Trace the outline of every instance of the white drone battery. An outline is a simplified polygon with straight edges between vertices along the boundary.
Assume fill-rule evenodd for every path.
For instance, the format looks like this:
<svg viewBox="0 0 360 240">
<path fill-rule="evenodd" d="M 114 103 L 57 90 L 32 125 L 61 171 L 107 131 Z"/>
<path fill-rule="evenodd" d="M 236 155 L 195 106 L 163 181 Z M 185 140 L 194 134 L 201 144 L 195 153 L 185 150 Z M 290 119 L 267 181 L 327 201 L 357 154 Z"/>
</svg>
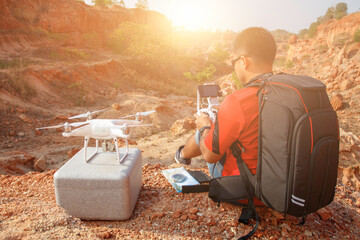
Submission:
<svg viewBox="0 0 360 240">
<path fill-rule="evenodd" d="M 102 152 L 101 150 L 87 163 L 84 158 L 84 149 L 81 150 L 55 173 L 54 178 L 56 201 L 58 205 L 62 207 L 71 215 L 80 219 L 95 220 L 125 220 L 131 217 L 142 183 L 142 163 L 141 150 L 134 148 L 130 148 L 129 153 L 125 160 L 120 164 L 114 152 Z M 95 151 L 95 147 L 87 147 L 88 155 Z M 120 148 L 120 155 L 125 155 L 125 149 Z"/>
</svg>

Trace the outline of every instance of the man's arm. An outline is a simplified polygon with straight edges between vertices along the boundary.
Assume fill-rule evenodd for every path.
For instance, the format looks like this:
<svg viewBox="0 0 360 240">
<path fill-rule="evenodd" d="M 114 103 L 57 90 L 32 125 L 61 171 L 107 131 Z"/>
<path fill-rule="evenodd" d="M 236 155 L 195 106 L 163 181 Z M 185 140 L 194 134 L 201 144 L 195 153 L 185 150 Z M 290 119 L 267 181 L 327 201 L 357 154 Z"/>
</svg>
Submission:
<svg viewBox="0 0 360 240">
<path fill-rule="evenodd" d="M 189 159 L 195 157 L 200 156 L 201 154 L 200 150 L 195 141 L 195 134 L 194 134 L 190 136 L 181 152 L 181 157 Z"/>
<path fill-rule="evenodd" d="M 204 142 L 204 140 L 209 132 L 210 131 L 209 129 L 205 129 L 202 133 L 200 141 L 199 140 L 199 145 L 200 151 L 204 159 L 209 163 L 214 163 L 220 160 L 221 159 L 221 155 L 214 153 L 207 148 Z M 199 116 L 200 115 L 195 115 L 196 120 L 195 121 L 197 128 L 197 129 L 201 129 L 202 127 L 206 126 L 210 127 L 212 125 L 212 121 L 211 120 L 208 116 L 203 113 Z"/>
<path fill-rule="evenodd" d="M 200 146 L 200 150 L 204 159 L 209 163 L 214 163 L 218 162 L 221 158 L 222 156 L 218 154 L 214 153 L 207 148 L 204 142 L 204 140 L 209 132 L 211 130 L 207 129 L 203 132 L 203 133 L 201 138 L 199 146 Z"/>
</svg>

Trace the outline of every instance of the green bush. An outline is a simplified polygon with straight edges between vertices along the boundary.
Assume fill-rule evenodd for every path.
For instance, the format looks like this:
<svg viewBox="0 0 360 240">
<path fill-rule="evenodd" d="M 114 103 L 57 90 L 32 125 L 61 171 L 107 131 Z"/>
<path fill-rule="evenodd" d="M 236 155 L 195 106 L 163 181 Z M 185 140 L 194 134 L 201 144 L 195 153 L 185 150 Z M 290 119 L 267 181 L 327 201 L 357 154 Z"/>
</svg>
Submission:
<svg viewBox="0 0 360 240">
<path fill-rule="evenodd" d="M 82 50 L 73 48 L 55 48 L 49 47 L 47 48 L 43 47 L 45 48 L 40 48 L 34 51 L 33 52 L 33 56 L 43 58 L 52 61 L 67 61 L 71 62 L 76 61 L 90 59 L 91 55 Z"/>
<path fill-rule="evenodd" d="M 291 33 L 285 30 L 277 29 L 278 30 L 271 31 L 271 33 L 273 36 L 276 42 L 281 42 L 286 41 L 294 34 L 292 33 Z"/>
<path fill-rule="evenodd" d="M 345 44 L 346 42 L 351 41 L 351 36 L 347 33 L 340 33 L 336 35 L 335 36 L 332 44 L 335 48 L 336 47 L 342 48 Z"/>
<path fill-rule="evenodd" d="M 334 18 L 338 19 L 338 20 L 347 15 L 347 12 L 348 8 L 346 3 L 342 2 L 338 3 L 335 7 L 334 14 Z"/>
<path fill-rule="evenodd" d="M 135 4 L 136 8 L 145 9 L 149 9 L 149 5 L 147 0 L 137 0 L 137 3 Z"/>
<path fill-rule="evenodd" d="M 213 64 L 209 64 L 211 65 L 207 66 L 201 70 L 201 71 L 196 74 L 192 74 L 191 72 L 185 72 L 184 75 L 187 79 L 194 81 L 195 81 L 199 84 L 202 84 L 210 79 L 216 71 L 216 69 Z"/>
<path fill-rule="evenodd" d="M 328 51 L 329 47 L 326 45 L 319 45 L 315 48 L 321 53 L 324 53 Z"/>
<path fill-rule="evenodd" d="M 300 39 L 304 39 L 308 31 L 308 29 L 303 29 L 299 31 L 298 36 Z"/>
<path fill-rule="evenodd" d="M 236 75 L 236 73 L 234 70 L 232 73 L 232 77 L 231 79 L 234 84 L 236 89 L 240 89 L 243 88 L 243 85 L 239 80 Z"/>
<path fill-rule="evenodd" d="M 77 88 L 81 88 L 82 87 L 82 83 L 78 81 L 73 83 L 72 83 L 67 86 L 68 89 Z"/>
<path fill-rule="evenodd" d="M 87 59 L 91 56 L 90 55 L 81 50 L 77 49 L 72 49 L 68 48 L 66 49 L 65 50 L 65 57 L 70 60 L 82 60 Z"/>
<path fill-rule="evenodd" d="M 274 67 L 284 67 L 286 63 L 286 58 L 284 57 L 278 57 L 280 58 L 276 58 L 274 62 Z"/>
<path fill-rule="evenodd" d="M 354 42 L 360 42 L 360 29 L 359 29 L 355 31 L 353 39 Z"/>
<path fill-rule="evenodd" d="M 286 68 L 290 69 L 290 68 L 294 67 L 294 65 L 293 61 L 289 60 L 287 60 L 285 64 Z"/>
<path fill-rule="evenodd" d="M 28 61 L 27 60 L 23 61 L 24 60 L 20 59 L 16 58 L 18 59 L 6 60 L 0 60 L 0 69 L 18 68 L 24 67 L 28 65 Z"/>
<path fill-rule="evenodd" d="M 58 42 L 64 42 L 68 39 L 70 38 L 70 34 L 66 33 L 55 33 L 49 32 L 48 31 L 47 36 L 50 38 Z"/>
<path fill-rule="evenodd" d="M 313 22 L 310 26 L 307 32 L 307 34 L 310 38 L 314 37 L 317 31 L 317 28 L 319 24 L 319 22 Z"/>
<path fill-rule="evenodd" d="M 226 68 L 227 65 L 225 61 L 229 58 L 229 53 L 223 48 L 222 48 L 220 44 L 217 44 L 215 48 L 209 55 L 208 59 L 209 63 L 214 65 L 217 70 L 224 68 Z"/>
</svg>

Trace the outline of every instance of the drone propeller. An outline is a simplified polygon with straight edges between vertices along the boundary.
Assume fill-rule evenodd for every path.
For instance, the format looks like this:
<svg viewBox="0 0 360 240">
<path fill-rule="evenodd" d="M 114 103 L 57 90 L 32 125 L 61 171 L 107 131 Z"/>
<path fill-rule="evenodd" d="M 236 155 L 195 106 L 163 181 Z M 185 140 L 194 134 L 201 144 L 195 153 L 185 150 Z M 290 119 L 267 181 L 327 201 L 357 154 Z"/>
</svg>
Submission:
<svg viewBox="0 0 360 240">
<path fill-rule="evenodd" d="M 140 124 L 138 125 L 127 125 L 119 126 L 119 128 L 136 127 L 141 127 L 148 126 L 152 126 L 155 124 Z"/>
<path fill-rule="evenodd" d="M 139 112 L 135 114 L 122 117 L 121 118 L 121 119 L 125 118 L 129 118 L 139 116 L 146 116 L 152 113 L 155 113 L 156 111 L 157 110 L 153 110 L 151 111 L 143 112 Z"/>
<path fill-rule="evenodd" d="M 65 128 L 70 126 L 74 127 L 78 127 L 89 123 L 87 122 L 83 122 L 67 123 L 66 121 L 66 123 L 58 125 L 45 127 L 37 128 L 36 129 L 36 130 L 49 129 L 53 129 L 58 128 L 65 127 Z"/>
<path fill-rule="evenodd" d="M 86 118 L 96 113 L 102 112 L 107 110 L 110 108 L 104 108 L 106 109 L 96 110 L 98 111 L 89 112 L 82 114 L 77 115 L 69 118 L 67 119 L 73 119 L 82 118 Z"/>
</svg>

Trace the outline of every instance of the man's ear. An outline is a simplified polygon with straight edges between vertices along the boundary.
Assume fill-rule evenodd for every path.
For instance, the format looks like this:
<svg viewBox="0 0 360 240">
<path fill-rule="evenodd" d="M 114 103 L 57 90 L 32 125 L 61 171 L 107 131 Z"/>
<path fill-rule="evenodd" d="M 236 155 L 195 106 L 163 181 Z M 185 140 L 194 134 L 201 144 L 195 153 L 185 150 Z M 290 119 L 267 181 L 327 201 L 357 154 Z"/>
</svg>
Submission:
<svg viewBox="0 0 360 240">
<path fill-rule="evenodd" d="M 249 59 L 247 57 L 243 56 L 241 58 L 241 62 L 243 66 L 243 67 L 246 71 L 249 66 Z"/>
</svg>

